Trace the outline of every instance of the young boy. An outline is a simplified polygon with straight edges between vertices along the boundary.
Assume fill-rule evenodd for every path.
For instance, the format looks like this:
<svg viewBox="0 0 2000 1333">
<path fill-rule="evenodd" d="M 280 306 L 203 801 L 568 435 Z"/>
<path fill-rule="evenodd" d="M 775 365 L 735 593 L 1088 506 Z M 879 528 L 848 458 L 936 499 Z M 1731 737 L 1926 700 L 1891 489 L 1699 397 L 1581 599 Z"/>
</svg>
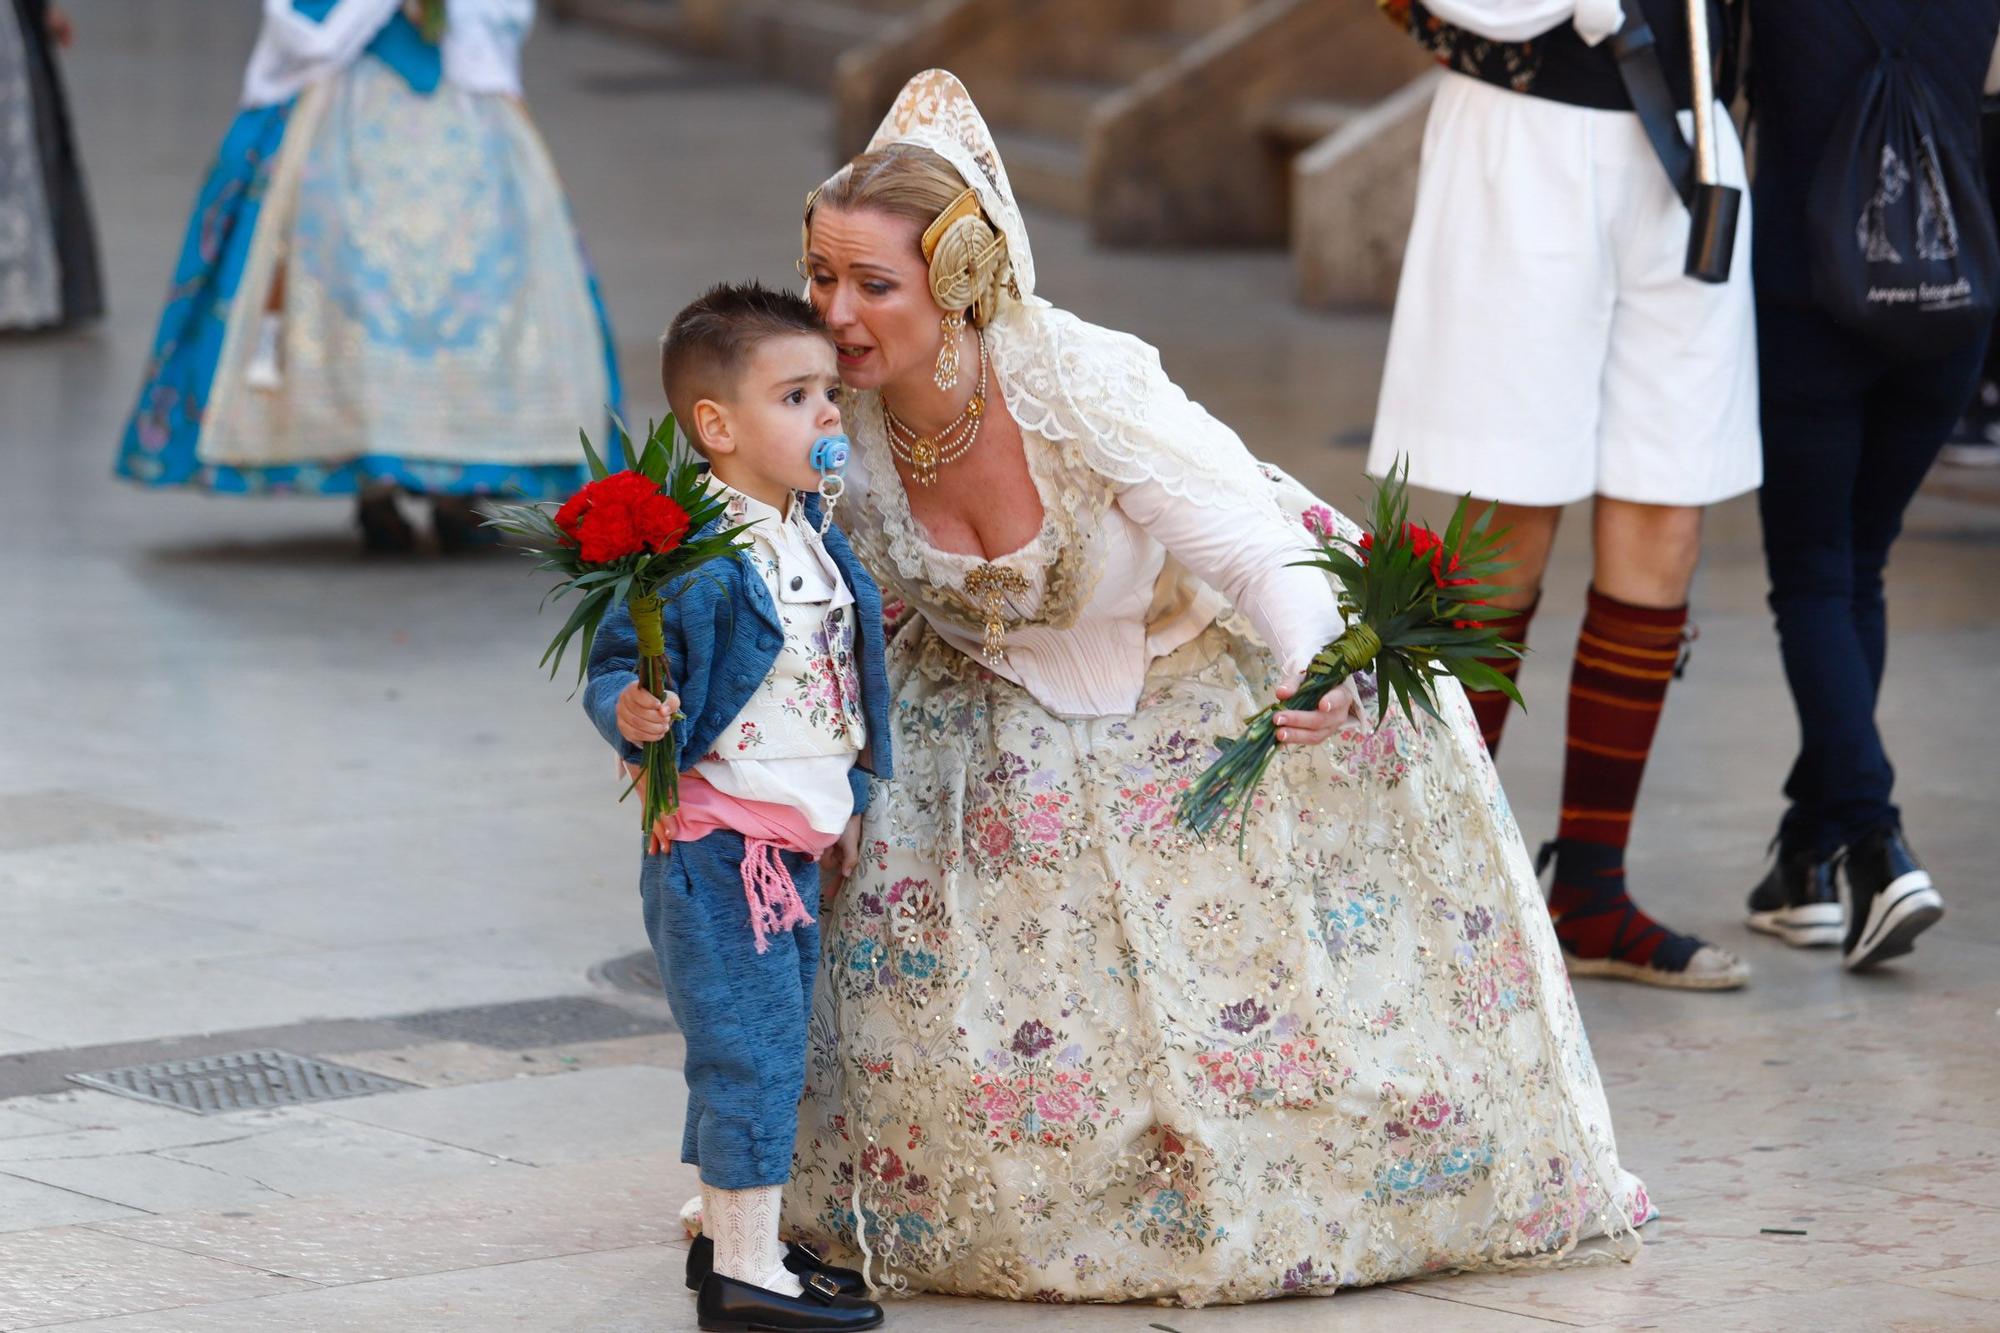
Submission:
<svg viewBox="0 0 2000 1333">
<path fill-rule="evenodd" d="M 643 744 L 677 728 L 682 768 L 679 811 L 650 834 L 640 881 L 644 915 L 673 1012 L 686 1037 L 689 1096 L 682 1160 L 700 1166 L 704 1232 L 689 1253 L 688 1273 L 702 1330 L 842 1330 L 876 1328 L 884 1318 L 859 1274 L 826 1266 L 804 1246 L 783 1246 L 777 1233 L 782 1191 L 791 1169 L 818 947 L 819 853 L 843 876 L 854 866 L 869 774 L 891 777 L 880 593 L 837 528 L 821 529 L 820 474 L 809 459 L 816 441 L 841 429 L 834 344 L 815 313 L 801 298 L 753 284 L 715 287 L 677 316 L 662 343 L 662 380 L 676 419 L 728 498 L 727 524 L 751 523 L 742 557 L 708 565 L 666 596 L 665 641 L 679 695 L 657 701 L 637 685 L 635 630 L 623 610 L 604 623 L 593 645 L 583 703 L 601 734 L 633 765 Z"/>
</svg>

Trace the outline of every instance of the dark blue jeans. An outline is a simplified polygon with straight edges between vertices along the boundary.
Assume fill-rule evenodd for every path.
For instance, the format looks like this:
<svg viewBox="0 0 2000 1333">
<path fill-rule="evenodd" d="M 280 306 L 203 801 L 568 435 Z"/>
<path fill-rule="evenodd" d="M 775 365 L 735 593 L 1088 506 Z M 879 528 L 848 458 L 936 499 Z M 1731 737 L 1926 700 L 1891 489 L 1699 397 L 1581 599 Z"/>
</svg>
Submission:
<svg viewBox="0 0 2000 1333">
<path fill-rule="evenodd" d="M 740 870 L 745 848 L 741 835 L 720 830 L 696 841 L 674 844 L 670 854 L 645 856 L 641 884 L 645 924 L 657 956 L 666 996 L 686 1039 L 685 1077 L 690 1090 L 681 1160 L 698 1166 L 703 1183 L 718 1189 L 743 1189 L 785 1184 L 790 1175 L 806 1069 L 807 1027 L 819 950 L 819 925 L 809 924 L 768 938 L 766 953 L 756 952 Z M 819 913 L 819 872 L 813 858 L 787 852 L 783 857 L 809 914 Z"/>
<path fill-rule="evenodd" d="M 1766 560 L 1784 667 L 1800 723 L 1800 750 L 1784 789 L 1790 804 L 1779 830 L 1784 847 L 1828 853 L 1899 817 L 1891 798 L 1894 774 L 1874 718 L 1887 652 L 1883 573 L 1906 508 L 1972 393 L 1985 349 L 1981 339 L 1937 360 L 1893 361 L 1814 310 L 1760 302 L 1758 316 L 1765 479 L 1760 498 Z"/>
</svg>

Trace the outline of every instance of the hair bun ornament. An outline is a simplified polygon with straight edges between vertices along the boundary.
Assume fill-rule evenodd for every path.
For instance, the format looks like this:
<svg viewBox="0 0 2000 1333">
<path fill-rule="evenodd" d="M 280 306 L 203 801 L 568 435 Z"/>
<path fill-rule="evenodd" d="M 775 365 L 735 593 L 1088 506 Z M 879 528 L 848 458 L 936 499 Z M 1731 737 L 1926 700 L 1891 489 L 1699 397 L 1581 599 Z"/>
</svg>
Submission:
<svg viewBox="0 0 2000 1333">
<path fill-rule="evenodd" d="M 941 308 L 948 310 L 970 309 L 974 324 L 983 327 L 991 321 L 1007 283 L 1008 265 L 1006 239 L 995 231 L 980 209 L 976 192 L 968 189 L 928 227 L 921 238 L 933 297 Z"/>
</svg>

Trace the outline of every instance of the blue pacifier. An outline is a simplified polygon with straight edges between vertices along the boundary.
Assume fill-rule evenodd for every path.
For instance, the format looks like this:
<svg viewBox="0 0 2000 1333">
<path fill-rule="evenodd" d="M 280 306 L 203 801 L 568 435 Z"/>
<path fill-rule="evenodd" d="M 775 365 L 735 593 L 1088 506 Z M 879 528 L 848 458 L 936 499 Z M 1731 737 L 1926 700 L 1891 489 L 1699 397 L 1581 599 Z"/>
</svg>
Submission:
<svg viewBox="0 0 2000 1333">
<path fill-rule="evenodd" d="M 834 473 L 845 467 L 851 455 L 851 447 L 847 435 L 835 434 L 822 437 L 815 441 L 809 453 L 809 465 L 823 474 Z"/>
<path fill-rule="evenodd" d="M 845 489 L 844 478 L 838 473 L 850 462 L 851 446 L 846 434 L 835 434 L 820 437 L 809 449 L 808 464 L 821 474 L 818 491 L 823 501 L 821 528 L 822 535 L 831 526 L 833 510 Z"/>
</svg>

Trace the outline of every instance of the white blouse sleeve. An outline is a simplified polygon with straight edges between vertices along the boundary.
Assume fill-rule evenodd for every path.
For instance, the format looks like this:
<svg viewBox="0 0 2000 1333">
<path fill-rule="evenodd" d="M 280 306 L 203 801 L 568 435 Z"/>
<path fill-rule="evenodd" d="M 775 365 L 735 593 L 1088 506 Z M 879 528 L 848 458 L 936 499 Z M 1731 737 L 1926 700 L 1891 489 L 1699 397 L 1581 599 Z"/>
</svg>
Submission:
<svg viewBox="0 0 2000 1333">
<path fill-rule="evenodd" d="M 1252 623 L 1285 673 L 1301 672 L 1315 654 L 1346 627 L 1330 581 L 1322 571 L 1294 565 L 1312 551 L 1311 539 L 1302 526 L 1294 532 L 1275 506 L 1208 505 L 1174 497 L 1159 481 L 1122 486 L 1115 499 L 1118 506 L 1185 566 L 1228 598 Z"/>
<path fill-rule="evenodd" d="M 535 0 L 450 0 L 442 48 L 443 76 L 447 83 L 470 92 L 518 97 L 522 94 L 520 52 L 535 18 Z"/>
<path fill-rule="evenodd" d="M 1426 8 L 1439 19 L 1495 41 L 1516 42 L 1532 39 L 1569 20 L 1580 36 L 1593 46 L 1617 31 L 1625 22 L 1621 0 L 1425 0 Z"/>
<path fill-rule="evenodd" d="M 241 104 L 248 106 L 269 106 L 289 99 L 318 77 L 351 64 L 396 14 L 401 0 L 341 0 L 318 22 L 299 14 L 291 0 L 264 0 L 262 26 L 246 72 Z"/>
</svg>

